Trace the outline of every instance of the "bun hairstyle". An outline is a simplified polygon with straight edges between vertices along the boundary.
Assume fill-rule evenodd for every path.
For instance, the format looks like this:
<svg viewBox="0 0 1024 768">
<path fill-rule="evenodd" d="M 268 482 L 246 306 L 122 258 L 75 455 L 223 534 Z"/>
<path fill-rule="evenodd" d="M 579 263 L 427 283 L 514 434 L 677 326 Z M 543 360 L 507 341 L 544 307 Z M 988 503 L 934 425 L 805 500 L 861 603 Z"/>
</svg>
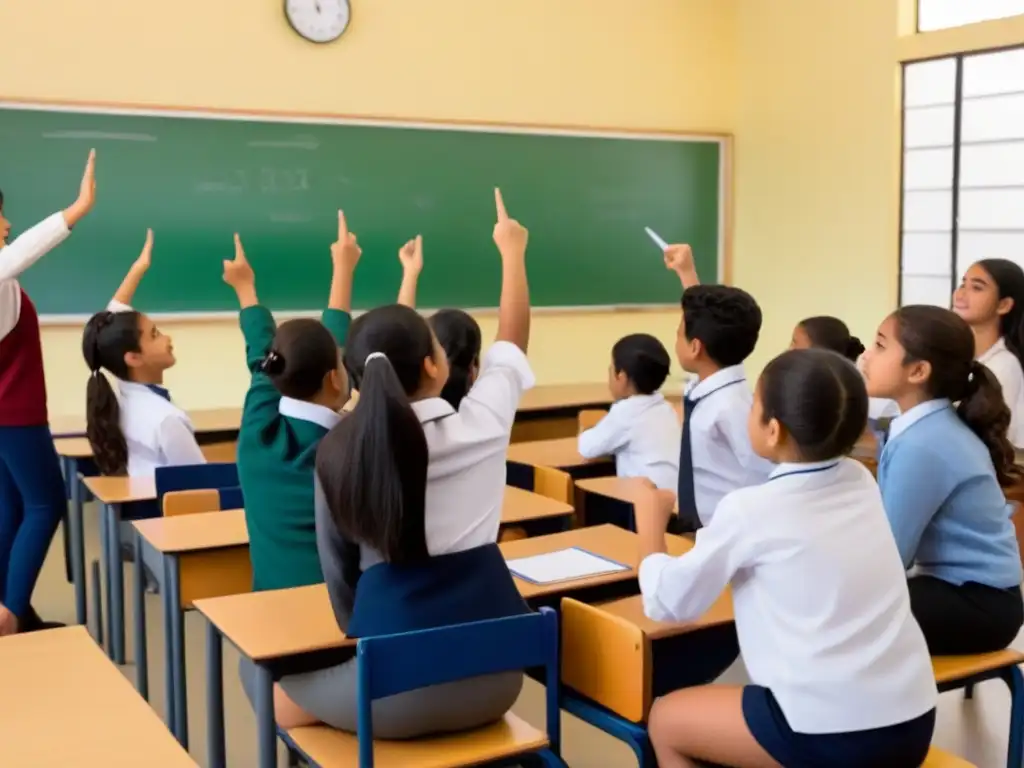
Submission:
<svg viewBox="0 0 1024 768">
<path fill-rule="evenodd" d="M 440 396 L 457 410 L 460 404 L 472 385 L 476 372 L 479 368 L 482 343 L 481 331 L 477 322 L 467 313 L 458 309 L 442 309 L 430 317 L 429 323 L 437 339 L 447 356 L 450 371 L 449 376 Z"/>
<path fill-rule="evenodd" d="M 1005 402 L 1000 384 L 988 368 L 974 360 L 974 336 L 968 324 L 952 311 L 933 306 L 913 305 L 901 308 L 894 313 L 897 339 L 905 350 L 905 363 L 928 362 L 932 372 L 925 386 L 930 397 L 948 399 L 957 404 L 957 413 L 967 426 L 982 440 L 989 452 L 1000 484 L 1005 487 L 1017 481 L 1021 474 L 1015 465 L 1015 451 L 1007 436 L 1012 414 Z"/>
<path fill-rule="evenodd" d="M 639 394 L 652 394 L 661 388 L 670 371 L 670 358 L 668 352 L 659 340 L 649 334 L 633 334 L 621 338 L 612 348 L 612 362 L 616 372 L 624 372 Z"/>
<path fill-rule="evenodd" d="M 1017 263 L 1004 259 L 984 259 L 977 264 L 986 271 L 995 283 L 998 291 L 999 299 L 1009 298 L 1013 299 L 1013 306 L 1007 314 L 1000 317 L 1000 333 L 1007 347 L 1024 366 L 1024 271 Z"/>
<path fill-rule="evenodd" d="M 358 404 L 321 442 L 317 454 L 316 469 L 333 521 L 344 538 L 377 550 L 387 562 L 398 564 L 414 563 L 428 558 L 424 518 L 428 454 L 424 431 L 409 399 L 421 386 L 425 358 L 434 358 L 434 341 L 429 325 L 416 311 L 400 304 L 373 309 L 352 322 L 345 353 L 345 364 L 361 394 Z"/>
<path fill-rule="evenodd" d="M 799 323 L 799 327 L 803 329 L 811 343 L 812 348 L 825 349 L 839 354 L 855 362 L 866 349 L 859 339 L 851 334 L 846 324 L 838 318 L 830 316 L 816 316 L 804 320 Z"/>
<path fill-rule="evenodd" d="M 90 371 L 86 395 L 87 435 L 98 469 L 104 475 L 124 475 L 127 471 L 128 453 L 127 446 L 120 424 L 120 409 L 118 399 L 107 378 L 101 371 L 105 370 L 121 380 L 129 380 L 129 369 L 124 357 L 128 354 L 140 351 L 140 314 L 134 311 L 116 312 L 103 311 L 93 315 L 87 323 L 83 333 L 82 348 L 84 359 Z"/>
<path fill-rule="evenodd" d="M 322 390 L 324 378 L 331 372 L 339 368 L 339 349 L 333 336 L 320 321 L 313 319 L 296 319 L 285 322 L 278 327 L 270 351 L 260 365 L 260 370 L 268 376 L 276 388 L 283 396 L 301 400 L 310 400 Z"/>
<path fill-rule="evenodd" d="M 868 398 L 864 378 L 850 361 L 834 352 L 821 349 L 788 350 L 770 362 L 761 375 L 758 386 L 763 410 L 762 422 L 766 424 L 776 418 L 796 445 L 802 459 L 808 462 L 823 461 L 849 454 L 864 431 L 868 417 Z"/>
</svg>

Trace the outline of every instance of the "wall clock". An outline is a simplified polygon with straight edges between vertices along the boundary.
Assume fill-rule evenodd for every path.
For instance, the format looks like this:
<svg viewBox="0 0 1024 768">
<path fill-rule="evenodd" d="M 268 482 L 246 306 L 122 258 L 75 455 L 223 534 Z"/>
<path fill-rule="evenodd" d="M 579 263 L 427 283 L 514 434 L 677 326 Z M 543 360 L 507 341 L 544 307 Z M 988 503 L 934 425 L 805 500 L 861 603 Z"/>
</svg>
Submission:
<svg viewBox="0 0 1024 768">
<path fill-rule="evenodd" d="M 350 9 L 349 0 L 285 0 L 284 6 L 286 18 L 293 29 L 306 40 L 316 43 L 327 43 L 336 40 L 345 32 L 350 20 Z"/>
</svg>

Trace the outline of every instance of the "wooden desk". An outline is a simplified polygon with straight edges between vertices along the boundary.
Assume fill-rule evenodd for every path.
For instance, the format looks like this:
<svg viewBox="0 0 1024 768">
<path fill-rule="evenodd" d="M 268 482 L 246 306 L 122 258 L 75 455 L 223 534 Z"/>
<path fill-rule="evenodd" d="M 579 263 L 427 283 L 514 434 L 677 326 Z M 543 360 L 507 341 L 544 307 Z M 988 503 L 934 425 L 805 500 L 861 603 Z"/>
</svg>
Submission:
<svg viewBox="0 0 1024 768">
<path fill-rule="evenodd" d="M 551 467 L 569 472 L 573 476 L 596 476 L 614 473 L 614 461 L 610 456 L 591 460 L 579 455 L 577 437 L 564 437 L 555 439 L 539 440 L 515 443 L 509 446 L 506 460 L 526 465 Z"/>
<path fill-rule="evenodd" d="M 572 516 L 576 510 L 570 505 L 534 493 L 510 486 L 506 486 L 503 504 L 501 524 L 518 524 L 537 520 Z"/>
<path fill-rule="evenodd" d="M 224 408 L 189 410 L 188 415 L 198 437 L 202 433 L 213 434 L 222 433 L 232 440 L 236 437 L 241 423 L 241 408 Z M 51 418 L 50 423 L 51 432 L 56 437 L 71 437 L 82 436 L 86 434 L 86 421 L 84 417 L 79 415 L 65 415 Z"/>
<path fill-rule="evenodd" d="M 638 478 L 601 477 L 576 480 L 576 506 L 588 526 L 609 523 L 630 530 L 635 530 L 634 511 L 633 506 L 638 495 L 643 492 L 646 480 Z M 673 510 L 678 515 L 678 501 Z"/>
<path fill-rule="evenodd" d="M 0 674 L 7 703 L 0 718 L 0 740 L 11 765 L 127 768 L 145 764 L 148 768 L 197 768 L 185 750 L 177 744 L 151 709 L 138 697 L 120 671 L 107 660 L 82 626 L 0 638 Z"/>
<path fill-rule="evenodd" d="M 607 408 L 612 401 L 607 382 L 537 386 L 525 393 L 519 407 L 512 433 L 512 442 L 569 437 L 577 433 L 577 415 L 579 411 L 592 408 Z"/>
</svg>

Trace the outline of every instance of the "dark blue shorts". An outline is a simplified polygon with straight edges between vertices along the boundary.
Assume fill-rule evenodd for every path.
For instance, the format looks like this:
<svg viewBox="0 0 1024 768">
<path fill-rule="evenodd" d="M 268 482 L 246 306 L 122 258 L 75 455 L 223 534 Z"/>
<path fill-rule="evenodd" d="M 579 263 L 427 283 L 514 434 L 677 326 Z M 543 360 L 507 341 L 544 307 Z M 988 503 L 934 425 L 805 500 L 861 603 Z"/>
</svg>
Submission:
<svg viewBox="0 0 1024 768">
<path fill-rule="evenodd" d="M 935 713 L 934 709 L 915 719 L 887 727 L 844 733 L 820 734 L 806 734 L 794 732 L 790 727 L 772 692 L 762 686 L 748 685 L 743 690 L 742 707 L 746 724 L 757 741 L 776 761 L 787 768 L 863 768 L 868 765 L 877 768 L 919 768 L 928 752 L 935 724 Z"/>
</svg>

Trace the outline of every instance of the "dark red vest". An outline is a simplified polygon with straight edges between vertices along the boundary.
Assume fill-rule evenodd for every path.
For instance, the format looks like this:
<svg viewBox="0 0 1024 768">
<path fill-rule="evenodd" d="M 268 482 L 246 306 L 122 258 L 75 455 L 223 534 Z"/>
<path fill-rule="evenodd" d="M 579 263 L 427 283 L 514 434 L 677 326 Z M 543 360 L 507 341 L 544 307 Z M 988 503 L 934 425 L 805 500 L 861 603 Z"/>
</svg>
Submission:
<svg viewBox="0 0 1024 768">
<path fill-rule="evenodd" d="M 22 289 L 20 317 L 13 330 L 0 341 L 0 426 L 45 426 L 48 422 L 46 392 L 39 320 L 36 309 L 26 293 Z"/>
</svg>

